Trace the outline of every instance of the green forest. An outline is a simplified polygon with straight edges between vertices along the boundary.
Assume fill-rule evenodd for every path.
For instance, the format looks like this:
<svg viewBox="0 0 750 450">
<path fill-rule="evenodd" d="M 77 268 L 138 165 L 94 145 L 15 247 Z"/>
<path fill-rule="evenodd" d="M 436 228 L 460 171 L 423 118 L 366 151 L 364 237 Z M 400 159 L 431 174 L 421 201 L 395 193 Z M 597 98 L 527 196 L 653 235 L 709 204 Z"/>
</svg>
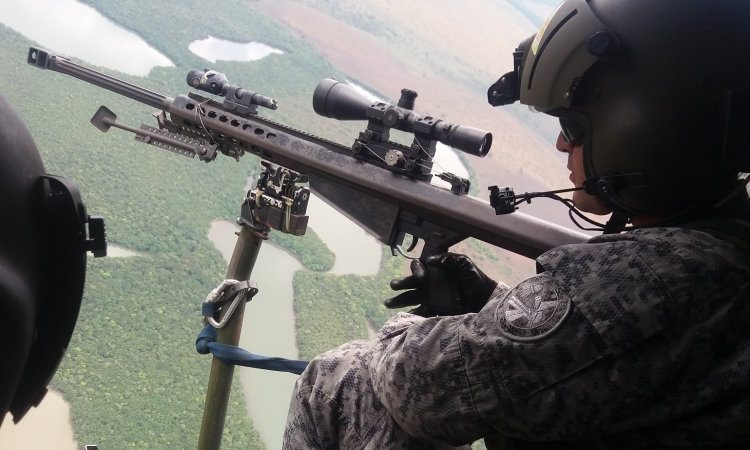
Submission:
<svg viewBox="0 0 750 450">
<path fill-rule="evenodd" d="M 209 165 L 138 143 L 117 129 L 105 135 L 89 124 L 89 119 L 102 103 L 117 113 L 120 122 L 133 126 L 152 122 L 150 108 L 57 73 L 35 69 L 26 64 L 26 51 L 34 43 L 0 24 L 0 56 L 7 72 L 17 76 L 0 78 L 0 90 L 24 118 L 42 154 L 48 172 L 68 177 L 79 186 L 90 213 L 105 216 L 109 241 L 146 254 L 137 258 L 89 258 L 86 289 L 77 329 L 53 384 L 71 404 L 74 429 L 78 443 L 96 443 L 108 449 L 194 448 L 198 435 L 211 360 L 194 352 L 194 341 L 201 328 L 200 306 L 204 296 L 224 278 L 226 264 L 206 235 L 213 220 L 237 218 L 247 176 L 257 172 L 258 160 L 246 155 L 240 162 L 221 157 Z M 279 111 L 262 111 L 263 116 L 341 142 L 352 142 L 360 126 L 314 116 L 309 105 L 313 89 L 322 78 L 344 75 L 283 27 L 243 2 L 230 0 L 206 13 L 185 2 L 118 0 L 82 0 L 116 23 L 136 33 L 175 63 L 175 67 L 155 67 L 147 78 L 134 77 L 99 67 L 95 69 L 170 96 L 189 91 L 184 81 L 187 71 L 203 68 L 208 63 L 187 50 L 190 42 L 210 36 L 236 41 L 260 41 L 285 51 L 256 62 L 218 62 L 210 67 L 225 73 L 231 82 L 279 100 Z M 367 322 L 379 328 L 394 312 L 383 308 L 381 301 L 391 295 L 387 281 L 402 274 L 403 261 L 384 250 L 379 273 L 369 277 L 323 274 L 333 266 L 334 256 L 312 229 L 302 238 L 273 233 L 271 240 L 295 254 L 306 269 L 295 273 L 294 286 L 300 358 L 307 359 L 348 340 L 367 337 Z M 223 440 L 223 449 L 260 449 L 265 447 L 250 421 L 236 375 Z M 470 176 L 476 187 L 476 175 L 470 168 Z"/>
<path fill-rule="evenodd" d="M 194 352 L 194 342 L 201 326 L 200 305 L 205 295 L 223 279 L 226 265 L 206 235 L 213 219 L 237 217 L 247 177 L 259 164 L 249 156 L 239 162 L 223 157 L 208 165 L 138 143 L 118 130 L 103 135 L 87 122 L 102 103 L 117 113 L 119 121 L 134 126 L 152 121 L 150 108 L 70 78 L 32 68 L 25 63 L 27 49 L 34 43 L 0 24 L 0 56 L 6 65 L 5 71 L 19 76 L 0 79 L 0 90 L 21 114 L 37 143 L 49 172 L 70 178 L 79 186 L 90 213 L 105 215 L 109 242 L 146 253 L 146 257 L 89 259 L 86 291 L 77 328 L 53 385 L 71 404 L 75 435 L 80 443 L 97 443 L 106 448 L 195 448 L 211 360 Z M 210 35 L 238 41 L 258 40 L 285 50 L 284 58 L 273 55 L 256 63 L 219 62 L 211 67 L 226 73 L 232 82 L 277 98 L 284 107 L 265 116 L 305 129 L 313 129 L 327 137 L 349 142 L 357 128 L 313 117 L 308 107 L 312 91 L 320 79 L 341 73 L 274 22 L 240 2 L 228 2 L 208 22 L 188 4 L 160 1 L 148 2 L 88 1 L 96 10 L 139 35 L 173 61 L 176 67 L 153 69 L 148 78 L 133 77 L 101 68 L 96 69 L 169 96 L 188 92 L 184 74 L 207 63 L 188 51 L 189 42 Z M 222 449 L 259 449 L 265 447 L 252 426 L 235 376 Z M 334 256 L 311 229 L 303 239 L 272 233 L 272 240 L 292 251 L 309 270 L 330 270 Z M 322 341 L 332 346 L 343 342 L 351 336 L 334 331 Z M 371 308 L 375 299 L 364 295 L 357 300 Z M 327 313 L 327 323 L 334 323 L 340 315 Z"/>
<path fill-rule="evenodd" d="M 298 341 L 301 359 L 310 359 L 321 353 L 345 342 L 356 339 L 364 339 L 368 338 L 367 325 L 368 321 L 377 328 L 381 327 L 394 312 L 385 308 L 382 304 L 383 300 L 393 295 L 389 287 L 389 280 L 402 276 L 402 259 L 392 258 L 389 250 L 384 248 L 380 271 L 374 276 L 363 277 L 351 274 L 342 276 L 303 271 L 296 272 L 294 279 L 295 308 L 297 315 Z M 337 316 L 337 320 L 330 319 Z M 320 326 L 325 323 L 325 327 Z"/>
</svg>

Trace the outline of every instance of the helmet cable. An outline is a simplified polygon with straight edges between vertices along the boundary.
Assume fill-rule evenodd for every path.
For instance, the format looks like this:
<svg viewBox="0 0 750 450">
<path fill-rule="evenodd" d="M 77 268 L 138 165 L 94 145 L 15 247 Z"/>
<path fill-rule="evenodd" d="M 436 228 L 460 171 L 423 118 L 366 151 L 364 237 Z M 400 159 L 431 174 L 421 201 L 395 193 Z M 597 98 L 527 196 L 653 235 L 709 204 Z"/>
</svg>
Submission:
<svg viewBox="0 0 750 450">
<path fill-rule="evenodd" d="M 630 221 L 630 213 L 616 208 L 612 215 L 606 224 L 598 222 L 587 217 L 577 208 L 573 200 L 561 197 L 558 194 L 583 190 L 590 194 L 594 194 L 590 187 L 597 182 L 596 177 L 591 177 L 584 182 L 584 186 L 580 187 L 542 192 L 535 192 L 516 195 L 511 192 L 509 196 L 502 198 L 503 205 L 498 205 L 498 200 L 493 198 L 498 190 L 491 190 L 491 204 L 500 215 L 515 211 L 521 203 L 530 203 L 533 198 L 546 198 L 559 201 L 569 208 L 568 214 L 572 222 L 580 229 L 586 231 L 599 231 L 608 234 L 631 231 L 643 228 L 659 226 L 668 226 L 679 222 L 695 211 L 706 206 L 707 200 L 701 201 L 673 215 L 653 223 L 645 225 L 637 225 L 626 226 Z M 711 207 L 712 211 L 718 209 L 725 205 L 739 195 L 746 191 L 746 187 L 750 184 L 750 175 L 740 180 L 738 186 Z M 585 227 L 575 217 L 595 226 L 595 228 Z"/>
</svg>

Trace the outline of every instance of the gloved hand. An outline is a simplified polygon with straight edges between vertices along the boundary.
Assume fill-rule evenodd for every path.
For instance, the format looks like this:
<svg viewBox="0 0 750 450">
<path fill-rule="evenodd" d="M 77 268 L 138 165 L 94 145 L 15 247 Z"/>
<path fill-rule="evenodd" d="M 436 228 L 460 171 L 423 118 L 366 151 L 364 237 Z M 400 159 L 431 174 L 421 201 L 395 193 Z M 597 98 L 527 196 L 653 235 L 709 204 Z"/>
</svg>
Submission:
<svg viewBox="0 0 750 450">
<path fill-rule="evenodd" d="M 479 312 L 489 299 L 498 283 L 488 277 L 465 255 L 450 253 L 429 256 L 425 261 L 427 266 L 441 270 L 430 271 L 430 277 L 427 276 L 428 271 L 423 263 L 419 260 L 412 260 L 411 267 L 412 275 L 392 280 L 389 286 L 395 291 L 410 289 L 383 302 L 387 308 L 399 308 L 407 306 L 421 305 L 408 312 L 425 317 L 430 317 L 438 315 L 455 315 L 473 312 Z M 439 298 L 430 298 L 436 295 L 435 289 L 430 290 L 430 283 L 446 283 L 451 289 L 441 290 L 437 293 Z M 435 277 L 442 277 L 442 280 L 436 280 Z"/>
</svg>

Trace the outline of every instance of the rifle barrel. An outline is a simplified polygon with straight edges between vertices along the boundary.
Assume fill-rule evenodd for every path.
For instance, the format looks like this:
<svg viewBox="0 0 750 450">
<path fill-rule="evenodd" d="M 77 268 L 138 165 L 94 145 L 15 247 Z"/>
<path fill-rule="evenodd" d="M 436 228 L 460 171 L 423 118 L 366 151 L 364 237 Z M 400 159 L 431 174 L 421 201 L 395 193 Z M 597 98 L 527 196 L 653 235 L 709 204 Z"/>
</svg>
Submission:
<svg viewBox="0 0 750 450">
<path fill-rule="evenodd" d="M 74 63 L 61 56 L 35 47 L 30 47 L 27 59 L 28 63 L 42 69 L 47 69 L 62 73 L 79 79 L 153 107 L 159 109 L 167 111 L 173 100 L 172 98 L 156 93 L 108 75 L 95 71 Z"/>
</svg>

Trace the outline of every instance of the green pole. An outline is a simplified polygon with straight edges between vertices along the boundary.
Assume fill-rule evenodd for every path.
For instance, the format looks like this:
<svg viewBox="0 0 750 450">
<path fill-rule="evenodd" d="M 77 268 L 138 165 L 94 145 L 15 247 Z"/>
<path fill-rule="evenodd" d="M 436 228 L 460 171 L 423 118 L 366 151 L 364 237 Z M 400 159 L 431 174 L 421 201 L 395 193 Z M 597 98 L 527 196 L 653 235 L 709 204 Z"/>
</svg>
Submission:
<svg viewBox="0 0 750 450">
<path fill-rule="evenodd" d="M 197 450 L 216 450 L 220 449 L 226 415 L 234 372 L 234 365 L 227 365 L 213 358 L 203 415 Z M 263 239 L 243 225 L 239 234 L 237 242 L 228 267 L 226 278 L 240 281 L 249 280 L 259 252 Z M 245 303 L 241 302 L 226 325 L 218 331 L 217 342 L 238 347 L 244 313 Z"/>
</svg>

